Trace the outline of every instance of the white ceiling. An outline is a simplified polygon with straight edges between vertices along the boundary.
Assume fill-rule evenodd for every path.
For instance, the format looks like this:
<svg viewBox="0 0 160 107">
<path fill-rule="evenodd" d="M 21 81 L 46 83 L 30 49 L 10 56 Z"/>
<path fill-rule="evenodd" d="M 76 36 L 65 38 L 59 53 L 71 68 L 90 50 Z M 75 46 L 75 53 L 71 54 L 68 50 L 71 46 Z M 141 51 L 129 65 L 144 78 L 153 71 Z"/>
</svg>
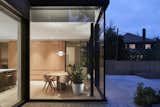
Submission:
<svg viewBox="0 0 160 107">
<path fill-rule="evenodd" d="M 16 40 L 18 36 L 17 37 L 18 33 L 18 22 L 10 17 L 10 16 L 7 15 L 0 10 L 0 41 L 1 41 Z"/>
<path fill-rule="evenodd" d="M 42 40 L 88 40 L 90 36 L 90 23 L 88 22 L 31 22 L 30 27 L 30 33 L 31 39 Z M 9 16 L 5 14 L 0 10 L 0 42 L 12 40 L 17 40 L 18 36 L 18 23 L 17 21 L 13 19 Z"/>
<path fill-rule="evenodd" d="M 86 8 L 78 9 L 79 8 L 75 9 L 71 8 L 72 9 L 31 9 L 30 18 L 32 22 L 95 22 L 95 10 L 97 9 L 84 9 Z"/>
<path fill-rule="evenodd" d="M 82 22 L 84 23 L 80 22 L 31 22 L 30 27 L 30 29 L 31 39 L 42 40 L 72 40 L 88 40 L 90 36 L 90 23 Z"/>
</svg>

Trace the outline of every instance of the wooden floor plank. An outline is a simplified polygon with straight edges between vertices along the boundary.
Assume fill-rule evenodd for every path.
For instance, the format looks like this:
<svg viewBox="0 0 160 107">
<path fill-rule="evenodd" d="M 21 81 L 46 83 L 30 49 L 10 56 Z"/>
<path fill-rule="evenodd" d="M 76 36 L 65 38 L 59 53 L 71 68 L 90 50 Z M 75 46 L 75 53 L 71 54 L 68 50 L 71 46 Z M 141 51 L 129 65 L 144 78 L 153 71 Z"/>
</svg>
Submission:
<svg viewBox="0 0 160 107">
<path fill-rule="evenodd" d="M 33 102 L 31 103 L 27 103 L 22 107 L 107 107 L 109 106 L 105 103 L 95 102 L 90 102 L 84 103 L 80 102 L 74 103 L 65 103 L 67 102 L 63 103 L 39 103 L 41 102 L 37 103 L 38 102 L 34 103 Z"/>
</svg>

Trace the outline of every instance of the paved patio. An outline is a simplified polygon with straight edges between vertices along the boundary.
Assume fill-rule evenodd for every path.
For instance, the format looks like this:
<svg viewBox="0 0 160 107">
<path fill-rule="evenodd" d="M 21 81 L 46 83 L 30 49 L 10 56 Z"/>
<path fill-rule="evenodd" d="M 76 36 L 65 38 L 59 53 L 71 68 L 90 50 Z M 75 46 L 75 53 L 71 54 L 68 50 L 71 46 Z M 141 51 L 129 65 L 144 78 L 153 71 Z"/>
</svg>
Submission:
<svg viewBox="0 0 160 107">
<path fill-rule="evenodd" d="M 160 90 L 160 79 L 146 79 L 136 76 L 123 76 L 117 75 L 115 76 L 111 75 L 113 76 L 109 75 L 111 76 L 106 76 L 106 92 L 107 92 L 106 94 L 108 99 L 108 103 L 111 104 L 118 105 L 113 107 L 138 107 L 134 104 L 134 100 L 133 99 L 136 92 L 137 83 L 142 82 L 143 82 L 145 86 L 150 86 L 152 87 L 156 90 Z M 160 107 L 160 105 L 158 106 L 159 107 Z"/>
<path fill-rule="evenodd" d="M 108 103 L 107 104 L 103 103 L 95 103 L 91 102 L 83 103 L 39 103 L 41 102 L 33 103 L 28 103 L 23 107 L 58 107 L 56 106 L 63 107 L 97 107 L 138 107 L 133 102 L 133 98 L 136 91 L 137 83 L 142 82 L 146 85 L 144 86 L 150 86 L 157 90 L 160 90 L 160 79 L 146 79 L 136 76 L 113 76 L 109 75 L 111 76 L 106 76 L 106 94 L 108 99 Z M 153 107 L 160 107 L 160 105 L 157 105 Z"/>
</svg>

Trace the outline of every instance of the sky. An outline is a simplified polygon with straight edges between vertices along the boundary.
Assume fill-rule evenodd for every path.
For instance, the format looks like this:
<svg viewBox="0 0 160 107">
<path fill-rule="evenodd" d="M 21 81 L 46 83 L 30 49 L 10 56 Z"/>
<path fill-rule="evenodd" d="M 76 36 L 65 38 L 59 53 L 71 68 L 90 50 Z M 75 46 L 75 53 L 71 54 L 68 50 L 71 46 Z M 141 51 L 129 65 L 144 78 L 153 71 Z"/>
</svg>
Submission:
<svg viewBox="0 0 160 107">
<path fill-rule="evenodd" d="M 110 2 L 109 6 L 106 11 L 106 26 L 112 25 L 117 27 L 118 29 L 119 27 L 119 32 L 120 34 L 124 34 L 127 33 L 127 32 L 141 35 L 142 33 L 142 28 L 146 28 L 147 34 L 146 33 L 147 38 L 153 38 L 159 36 L 160 38 L 160 0 L 110 0 Z"/>
</svg>

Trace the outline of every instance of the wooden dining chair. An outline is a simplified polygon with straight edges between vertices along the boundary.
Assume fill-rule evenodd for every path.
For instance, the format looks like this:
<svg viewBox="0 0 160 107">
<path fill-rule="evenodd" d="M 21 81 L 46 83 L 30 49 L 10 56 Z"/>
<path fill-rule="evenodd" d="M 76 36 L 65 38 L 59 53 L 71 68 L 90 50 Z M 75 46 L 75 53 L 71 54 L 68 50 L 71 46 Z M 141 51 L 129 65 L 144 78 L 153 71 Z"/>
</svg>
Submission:
<svg viewBox="0 0 160 107">
<path fill-rule="evenodd" d="M 72 76 L 71 76 L 73 71 L 69 70 L 67 71 L 68 75 L 68 85 L 72 85 Z"/>
<path fill-rule="evenodd" d="M 46 92 L 49 88 L 49 87 L 55 91 L 55 88 L 56 86 L 54 82 L 56 81 L 56 77 L 52 77 L 47 75 L 44 75 L 44 79 L 45 83 L 43 89 L 44 91 L 46 88 Z"/>
<path fill-rule="evenodd" d="M 59 81 L 60 85 L 60 89 L 62 92 L 62 84 L 65 84 L 67 87 L 69 84 L 69 76 L 60 76 Z"/>
<path fill-rule="evenodd" d="M 68 75 L 68 85 L 71 86 L 72 84 L 72 79 L 71 75 Z"/>
</svg>

